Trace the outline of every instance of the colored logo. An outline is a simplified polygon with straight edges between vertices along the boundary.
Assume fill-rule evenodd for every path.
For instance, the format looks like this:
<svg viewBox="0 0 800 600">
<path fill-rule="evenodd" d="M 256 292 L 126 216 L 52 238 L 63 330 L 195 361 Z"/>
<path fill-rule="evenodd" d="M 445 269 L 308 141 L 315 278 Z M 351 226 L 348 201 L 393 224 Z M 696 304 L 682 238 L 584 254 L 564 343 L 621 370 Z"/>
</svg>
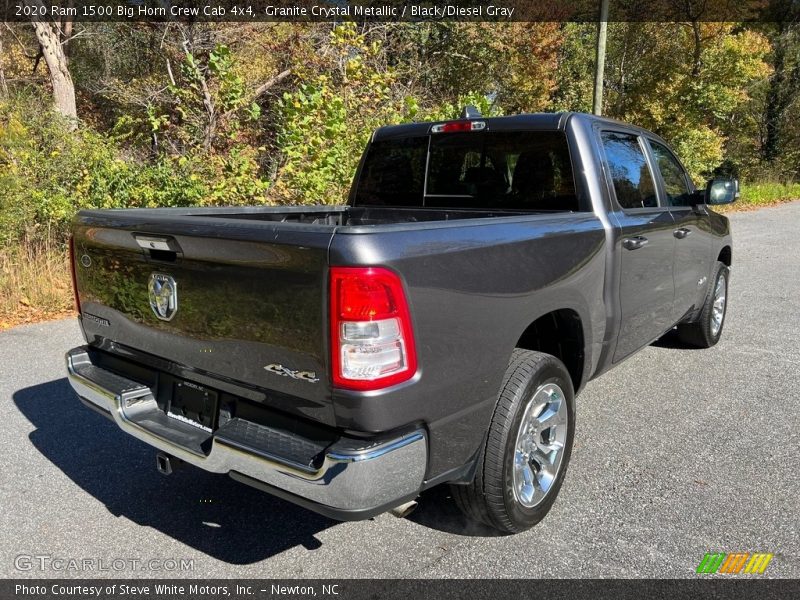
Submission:
<svg viewBox="0 0 800 600">
<path fill-rule="evenodd" d="M 697 574 L 711 574 L 715 573 L 728 574 L 763 574 L 774 555 L 771 553 L 750 553 L 746 552 L 732 553 L 706 553 L 696 570 Z"/>
</svg>

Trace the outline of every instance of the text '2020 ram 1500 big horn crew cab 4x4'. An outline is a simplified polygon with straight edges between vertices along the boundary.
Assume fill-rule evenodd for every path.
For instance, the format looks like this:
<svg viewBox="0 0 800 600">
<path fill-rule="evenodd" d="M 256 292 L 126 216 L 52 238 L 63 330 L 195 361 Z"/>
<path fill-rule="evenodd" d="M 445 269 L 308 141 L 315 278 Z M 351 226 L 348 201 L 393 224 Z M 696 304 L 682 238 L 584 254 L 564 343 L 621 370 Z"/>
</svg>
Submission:
<svg viewBox="0 0 800 600">
<path fill-rule="evenodd" d="M 461 120 L 382 127 L 374 133 L 363 156 L 346 206 L 85 210 L 75 218 L 72 245 L 75 288 L 86 345 L 71 350 L 66 357 L 71 384 L 86 405 L 110 417 L 121 429 L 157 448 L 157 468 L 166 473 L 179 461 L 233 478 L 337 519 L 360 519 L 410 504 L 426 488 L 448 482 L 465 514 L 505 532 L 524 531 L 549 511 L 564 477 L 573 442 L 576 393 L 589 381 L 672 329 L 697 347 L 717 343 L 724 323 L 732 245 L 728 221 L 707 206 L 734 200 L 739 184 L 734 180 L 713 180 L 697 192 L 682 165 L 662 139 L 640 128 L 583 114 L 539 114 L 485 118 L 466 112 Z"/>
</svg>

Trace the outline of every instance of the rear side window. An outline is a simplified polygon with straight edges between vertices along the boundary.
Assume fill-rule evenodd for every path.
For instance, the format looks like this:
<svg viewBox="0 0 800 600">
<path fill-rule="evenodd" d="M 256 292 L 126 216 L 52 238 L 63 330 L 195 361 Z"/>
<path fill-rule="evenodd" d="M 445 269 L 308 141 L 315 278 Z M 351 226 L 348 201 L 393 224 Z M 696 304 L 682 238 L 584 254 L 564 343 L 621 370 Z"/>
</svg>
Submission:
<svg viewBox="0 0 800 600">
<path fill-rule="evenodd" d="M 407 206 L 437 208 L 463 208 L 544 211 L 579 211 L 570 159 L 565 133 L 556 131 L 526 132 L 489 132 L 437 133 L 431 136 L 380 141 L 372 144 L 366 157 L 355 195 L 355 206 Z M 397 170 L 403 176 L 388 174 L 387 170 Z"/>
<path fill-rule="evenodd" d="M 601 132 L 602 140 L 618 203 L 624 209 L 629 209 L 647 207 L 654 207 L 658 205 L 653 179 L 642 148 L 637 135 L 615 132 Z"/>
<path fill-rule="evenodd" d="M 658 167 L 665 185 L 665 189 L 670 206 L 688 206 L 691 192 L 688 183 L 687 175 L 680 164 L 669 149 L 655 141 L 650 140 L 650 145 Z"/>
</svg>

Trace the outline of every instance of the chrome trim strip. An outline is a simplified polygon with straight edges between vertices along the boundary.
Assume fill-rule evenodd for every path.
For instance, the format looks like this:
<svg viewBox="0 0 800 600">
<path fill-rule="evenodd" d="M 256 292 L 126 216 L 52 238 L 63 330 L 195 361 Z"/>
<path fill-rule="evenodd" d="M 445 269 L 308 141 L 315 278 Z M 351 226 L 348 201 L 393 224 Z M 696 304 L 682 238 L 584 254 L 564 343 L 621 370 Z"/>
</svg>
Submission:
<svg viewBox="0 0 800 600">
<path fill-rule="evenodd" d="M 374 448 L 367 450 L 344 454 L 333 452 L 328 452 L 327 457 L 341 462 L 357 462 L 365 460 L 371 460 L 379 458 L 384 455 L 417 441 L 424 440 L 424 436 L 420 431 L 416 431 L 402 438 L 388 442 Z"/>
<path fill-rule="evenodd" d="M 152 249 L 166 251 L 171 251 L 172 249 L 167 239 L 151 236 L 135 235 L 135 240 L 140 247 L 146 250 Z"/>
<path fill-rule="evenodd" d="M 226 474 L 234 471 L 325 506 L 342 510 L 364 510 L 385 505 L 418 492 L 422 485 L 427 464 L 427 445 L 425 433 L 419 430 L 366 449 L 337 448 L 335 444 L 329 448 L 319 469 L 312 471 L 305 470 L 240 449 L 215 438 L 208 456 L 200 456 L 157 435 L 129 420 L 121 397 L 79 373 L 79 366 L 91 364 L 89 355 L 84 346 L 68 351 L 66 358 L 69 381 L 76 393 L 86 400 L 110 412 L 115 422 L 122 430 L 158 449 L 209 472 Z"/>
</svg>

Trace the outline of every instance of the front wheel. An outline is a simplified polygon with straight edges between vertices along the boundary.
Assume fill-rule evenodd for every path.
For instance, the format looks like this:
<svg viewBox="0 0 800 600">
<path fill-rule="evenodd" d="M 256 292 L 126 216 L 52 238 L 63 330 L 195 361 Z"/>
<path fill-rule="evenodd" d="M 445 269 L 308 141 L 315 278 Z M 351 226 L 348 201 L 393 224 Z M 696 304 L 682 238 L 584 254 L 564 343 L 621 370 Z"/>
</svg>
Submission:
<svg viewBox="0 0 800 600">
<path fill-rule="evenodd" d="M 728 283 L 730 271 L 728 267 L 722 263 L 718 262 L 699 316 L 695 322 L 679 325 L 677 331 L 679 338 L 687 344 L 700 348 L 708 348 L 715 345 L 720 340 L 727 310 Z"/>
<path fill-rule="evenodd" d="M 506 533 L 522 532 L 541 521 L 551 508 L 562 484 L 571 454 L 575 424 L 574 392 L 569 374 L 561 361 L 550 355 L 516 348 L 506 373 L 487 437 L 473 481 L 467 486 L 452 485 L 454 500 L 467 516 Z"/>
</svg>

